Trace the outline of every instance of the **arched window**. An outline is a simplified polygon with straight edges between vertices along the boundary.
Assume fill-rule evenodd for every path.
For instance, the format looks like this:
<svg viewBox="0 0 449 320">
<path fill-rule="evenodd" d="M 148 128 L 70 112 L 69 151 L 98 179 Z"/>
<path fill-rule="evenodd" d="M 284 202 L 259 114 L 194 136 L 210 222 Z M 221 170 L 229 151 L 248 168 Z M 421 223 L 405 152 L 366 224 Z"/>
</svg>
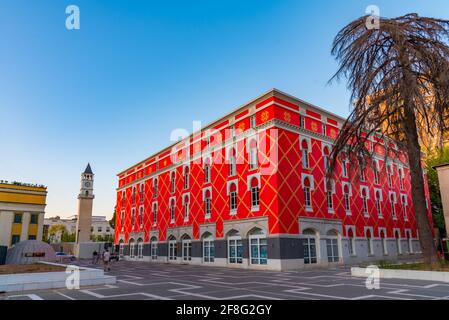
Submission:
<svg viewBox="0 0 449 320">
<path fill-rule="evenodd" d="M 142 184 L 144 183 L 140 184 L 140 193 L 139 197 L 140 199 L 140 203 L 143 203 L 145 198 L 144 193 L 144 184 Z"/>
<path fill-rule="evenodd" d="M 249 160 L 250 170 L 256 169 L 258 166 L 258 151 L 256 139 L 255 141 L 254 139 L 250 141 L 249 146 Z"/>
<path fill-rule="evenodd" d="M 399 173 L 400 189 L 403 190 L 404 190 L 404 169 L 402 168 L 399 169 Z"/>
<path fill-rule="evenodd" d="M 135 224 L 136 218 L 136 212 L 135 208 L 132 208 L 131 211 L 131 225 L 133 229 Z"/>
<path fill-rule="evenodd" d="M 189 182 L 190 178 L 189 180 L 190 175 L 189 168 L 190 167 L 186 166 L 184 168 L 184 189 L 188 189 L 189 187 Z"/>
<path fill-rule="evenodd" d="M 309 168 L 309 147 L 308 143 L 306 139 L 303 139 L 301 142 L 301 148 L 302 160 L 302 164 L 303 168 Z"/>
<path fill-rule="evenodd" d="M 234 176 L 236 173 L 236 152 L 234 148 L 231 148 L 229 151 L 229 176 Z"/>
<path fill-rule="evenodd" d="M 140 237 L 137 242 L 137 258 L 139 259 L 143 259 L 143 247 L 144 243 L 142 239 Z"/>
<path fill-rule="evenodd" d="M 310 209 L 312 207 L 311 192 L 311 186 L 310 179 L 307 177 L 305 177 L 303 182 L 304 196 L 304 201 L 305 207 Z"/>
<path fill-rule="evenodd" d="M 393 219 L 397 219 L 395 204 L 396 200 L 395 202 L 395 197 L 394 193 L 390 193 L 390 202 L 392 215 Z"/>
<path fill-rule="evenodd" d="M 213 235 L 207 232 L 207 233 L 203 235 L 202 241 L 203 245 L 203 262 L 214 262 L 215 254 L 214 240 Z"/>
<path fill-rule="evenodd" d="M 185 235 L 181 238 L 182 246 L 182 260 L 185 261 L 191 261 L 192 245 L 190 236 L 186 235 Z"/>
<path fill-rule="evenodd" d="M 250 260 L 251 264 L 263 265 L 267 265 L 267 240 L 266 235 L 260 228 L 255 228 L 249 233 L 250 255 Z"/>
<path fill-rule="evenodd" d="M 156 225 L 157 223 L 158 207 L 157 203 L 155 201 L 152 206 L 153 223 L 153 225 Z"/>
<path fill-rule="evenodd" d="M 317 263 L 317 251 L 316 244 L 318 240 L 317 241 L 316 232 L 311 229 L 307 229 L 303 231 L 304 237 L 302 240 L 303 245 L 304 257 L 304 263 L 307 264 L 313 264 Z"/>
<path fill-rule="evenodd" d="M 362 202 L 363 208 L 363 213 L 365 217 L 369 215 L 368 208 L 367 200 L 368 196 L 367 192 L 367 188 L 362 188 L 361 191 Z"/>
<path fill-rule="evenodd" d="M 206 183 L 210 183 L 211 181 L 211 167 L 210 160 L 208 157 L 205 161 L 204 168 L 204 174 L 205 178 L 204 182 Z"/>
<path fill-rule="evenodd" d="M 374 254 L 373 247 L 373 243 L 371 231 L 370 229 L 366 229 L 365 233 L 367 241 L 368 255 L 370 256 Z"/>
<path fill-rule="evenodd" d="M 384 230 L 379 231 L 382 243 L 382 249 L 383 255 L 388 255 L 388 249 L 386 235 Z"/>
<path fill-rule="evenodd" d="M 135 243 L 134 239 L 131 239 L 129 243 L 130 252 L 129 254 L 130 258 L 134 258 L 135 256 Z"/>
<path fill-rule="evenodd" d="M 143 226 L 144 220 L 144 208 L 145 207 L 141 206 L 139 208 L 139 220 L 140 228 L 144 227 Z"/>
<path fill-rule="evenodd" d="M 207 219 L 211 217 L 211 192 L 208 188 L 208 190 L 206 190 L 204 196 L 205 214 L 205 218 Z"/>
<path fill-rule="evenodd" d="M 330 179 L 325 179 L 325 186 L 327 202 L 328 213 L 334 213 L 333 195 L 334 193 L 334 181 Z"/>
<path fill-rule="evenodd" d="M 136 202 L 136 188 L 134 187 L 132 187 L 132 204 L 134 205 Z"/>
<path fill-rule="evenodd" d="M 157 252 L 158 244 L 157 239 L 156 237 L 152 237 L 150 240 L 151 252 L 151 259 L 153 260 L 157 260 L 158 256 Z"/>
<path fill-rule="evenodd" d="M 168 240 L 169 250 L 168 251 L 169 260 L 177 260 L 177 245 L 176 238 L 172 235 L 171 235 Z"/>
<path fill-rule="evenodd" d="M 250 184 L 251 183 L 250 189 L 251 187 L 251 207 L 253 211 L 259 209 L 260 200 L 259 193 L 259 181 L 256 177 L 252 177 Z"/>
<path fill-rule="evenodd" d="M 183 199 L 184 215 L 184 222 L 187 222 L 189 219 L 189 195 L 184 195 Z"/>
<path fill-rule="evenodd" d="M 412 239 L 411 230 L 406 230 L 406 234 L 408 245 L 408 249 L 410 254 L 414 253 L 413 252 L 413 246 Z"/>
<path fill-rule="evenodd" d="M 236 183 L 231 183 L 229 190 L 229 201 L 230 209 L 231 213 L 236 213 L 237 209 L 237 188 Z"/>
<path fill-rule="evenodd" d="M 126 203 L 126 192 L 124 191 L 122 191 L 121 195 L 122 193 L 121 200 L 121 204 L 122 208 L 124 208 Z"/>
<path fill-rule="evenodd" d="M 382 215 L 381 204 L 381 191 L 377 190 L 375 193 L 375 199 L 376 211 L 379 218 L 380 218 L 384 215 Z"/>
<path fill-rule="evenodd" d="M 403 218 L 405 220 L 403 221 L 408 221 L 407 207 L 408 205 L 407 201 L 407 197 L 406 195 L 402 195 L 401 197 Z"/>
<path fill-rule="evenodd" d="M 354 228 L 348 228 L 348 237 L 349 243 L 348 250 L 349 248 L 349 253 L 351 256 L 355 256 L 356 254 L 355 239 L 355 235 L 353 229 Z"/>
<path fill-rule="evenodd" d="M 327 170 L 329 169 L 330 163 L 330 150 L 328 146 L 324 146 L 323 151 L 323 159 L 324 169 Z"/>
<path fill-rule="evenodd" d="M 350 214 L 351 209 L 350 206 L 350 189 L 348 185 L 346 183 L 343 188 L 344 200 L 344 206 L 346 213 Z"/>
<path fill-rule="evenodd" d="M 403 254 L 402 253 L 401 238 L 400 233 L 397 229 L 395 232 L 396 244 L 397 254 L 399 255 Z"/>
<path fill-rule="evenodd" d="M 388 185 L 391 189 L 393 185 L 392 186 L 393 182 L 392 183 L 393 170 L 392 165 L 387 165 L 387 173 Z"/>
<path fill-rule="evenodd" d="M 333 262 L 339 262 L 340 257 L 339 254 L 338 234 L 336 230 L 331 230 L 327 232 L 326 237 L 326 245 L 328 260 L 328 262 L 332 263 Z"/>
<path fill-rule="evenodd" d="M 153 196 L 155 199 L 158 195 L 158 180 L 159 179 L 155 178 L 153 180 Z"/>
<path fill-rule="evenodd" d="M 379 184 L 379 170 L 377 161 L 374 160 L 373 163 L 374 180 L 375 185 L 376 184 Z"/>
<path fill-rule="evenodd" d="M 175 199 L 173 198 L 171 198 L 169 202 L 170 221 L 170 223 L 174 223 L 175 221 L 175 207 L 176 209 Z"/>
<path fill-rule="evenodd" d="M 125 217 L 125 211 L 121 211 L 120 221 L 120 225 L 123 229 Z"/>
<path fill-rule="evenodd" d="M 228 263 L 233 264 L 242 264 L 243 262 L 243 245 L 241 236 L 237 231 L 233 230 L 228 233 L 227 239 L 228 243 Z"/>
<path fill-rule="evenodd" d="M 347 164 L 348 166 L 348 161 L 346 155 L 347 154 L 343 154 L 341 160 L 342 177 L 348 178 L 348 169 Z"/>
<path fill-rule="evenodd" d="M 176 190 L 176 172 L 174 171 L 173 170 L 170 174 L 170 189 L 171 193 L 174 193 Z"/>
</svg>

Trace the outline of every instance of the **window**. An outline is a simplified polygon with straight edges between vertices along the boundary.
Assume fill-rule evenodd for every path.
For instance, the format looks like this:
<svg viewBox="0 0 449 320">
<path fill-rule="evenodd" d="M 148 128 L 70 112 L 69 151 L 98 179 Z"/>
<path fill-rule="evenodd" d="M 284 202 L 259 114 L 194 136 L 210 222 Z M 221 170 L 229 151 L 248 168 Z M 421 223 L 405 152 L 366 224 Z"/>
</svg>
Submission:
<svg viewBox="0 0 449 320">
<path fill-rule="evenodd" d="M 102 227 L 97 227 L 97 232 L 100 232 L 98 233 L 102 232 Z"/>
<path fill-rule="evenodd" d="M 231 148 L 229 151 L 229 176 L 234 176 L 236 173 L 236 152 L 234 148 Z"/>
<path fill-rule="evenodd" d="M 204 169 L 205 183 L 210 183 L 211 181 L 211 172 L 210 159 L 206 159 L 205 162 Z"/>
<path fill-rule="evenodd" d="M 403 217 L 404 221 L 408 221 L 407 208 L 407 196 L 405 195 L 403 195 L 401 196 L 402 200 L 402 209 Z"/>
<path fill-rule="evenodd" d="M 382 230 L 381 232 L 380 230 L 380 235 L 382 243 L 382 249 L 383 255 L 388 255 L 388 249 L 386 235 L 384 230 Z"/>
<path fill-rule="evenodd" d="M 251 207 L 253 211 L 259 209 L 260 200 L 259 191 L 259 180 L 255 177 L 251 179 Z"/>
<path fill-rule="evenodd" d="M 144 201 L 144 185 L 143 182 L 140 186 L 140 197 L 139 195 L 140 199 L 140 202 L 143 203 Z"/>
<path fill-rule="evenodd" d="M 110 227 L 107 227 L 106 230 L 107 233 L 110 233 Z"/>
<path fill-rule="evenodd" d="M 143 257 L 143 244 L 144 244 L 142 239 L 141 238 L 138 242 L 137 249 L 137 257 L 140 259 L 144 258 Z"/>
<path fill-rule="evenodd" d="M 356 255 L 355 244 L 355 235 L 353 229 L 354 228 L 349 228 L 348 231 L 348 243 L 349 255 L 354 256 Z"/>
<path fill-rule="evenodd" d="M 18 224 L 22 223 L 22 214 L 16 213 L 14 215 L 14 223 Z"/>
<path fill-rule="evenodd" d="M 302 239 L 304 255 L 304 263 L 307 264 L 313 264 L 317 263 L 316 246 L 316 241 L 315 232 L 312 230 L 306 230 L 303 232 L 306 237 L 307 238 Z"/>
<path fill-rule="evenodd" d="M 132 204 L 135 205 L 136 201 L 136 189 L 134 186 L 132 189 Z"/>
<path fill-rule="evenodd" d="M 349 214 L 351 213 L 350 202 L 350 189 L 349 185 L 345 184 L 343 187 L 344 201 L 344 207 L 347 214 Z"/>
<path fill-rule="evenodd" d="M 376 161 L 373 161 L 373 168 L 374 178 L 374 182 L 375 184 L 379 184 L 379 172 L 378 165 Z"/>
<path fill-rule="evenodd" d="M 203 238 L 203 262 L 214 262 L 215 255 L 215 251 L 214 242 L 213 238 L 211 234 L 209 234 Z"/>
<path fill-rule="evenodd" d="M 254 115 L 250 117 L 250 124 L 251 128 L 255 128 L 256 126 L 256 116 Z"/>
<path fill-rule="evenodd" d="M 189 196 L 187 195 L 186 194 L 183 198 L 184 215 L 184 222 L 187 222 L 189 219 Z"/>
<path fill-rule="evenodd" d="M 15 245 L 16 243 L 20 242 L 20 235 L 12 235 L 11 241 L 11 245 Z"/>
<path fill-rule="evenodd" d="M 134 240 L 131 240 L 129 244 L 130 250 L 130 258 L 134 258 L 135 256 L 135 244 Z"/>
<path fill-rule="evenodd" d="M 142 205 L 139 209 L 139 218 L 140 228 L 144 227 L 143 226 L 144 214 L 144 208 Z"/>
<path fill-rule="evenodd" d="M 403 190 L 404 190 L 404 175 L 403 168 L 400 168 L 399 171 L 399 175 L 400 189 Z"/>
<path fill-rule="evenodd" d="M 243 245 L 241 237 L 237 232 L 235 232 L 230 234 L 228 238 L 228 262 L 231 264 L 239 264 L 243 263 Z"/>
<path fill-rule="evenodd" d="M 158 180 L 159 179 L 155 178 L 153 180 L 153 198 L 156 198 L 158 195 Z"/>
<path fill-rule="evenodd" d="M 122 191 L 121 202 L 121 206 L 124 207 L 125 205 L 126 199 L 126 195 L 125 191 Z"/>
<path fill-rule="evenodd" d="M 120 220 L 120 224 L 123 228 L 124 225 L 125 213 L 123 210 L 121 213 Z"/>
<path fill-rule="evenodd" d="M 188 237 L 182 240 L 182 257 L 183 261 L 191 261 L 191 257 L 192 247 L 191 241 L 189 237 Z"/>
<path fill-rule="evenodd" d="M 124 243 L 122 242 L 120 242 L 119 247 L 119 256 L 122 257 L 123 257 L 124 251 Z"/>
<path fill-rule="evenodd" d="M 325 135 L 326 135 L 326 123 L 322 123 L 322 134 Z"/>
<path fill-rule="evenodd" d="M 390 195 L 390 202 L 392 215 L 393 219 L 397 219 L 395 204 L 396 200 L 395 199 L 395 195 L 396 194 L 392 193 Z"/>
<path fill-rule="evenodd" d="M 323 149 L 323 159 L 324 169 L 327 171 L 329 169 L 330 165 L 330 151 L 329 147 L 325 146 Z"/>
<path fill-rule="evenodd" d="M 131 213 L 131 226 L 134 227 L 136 218 L 136 212 L 135 208 L 132 208 Z"/>
<path fill-rule="evenodd" d="M 175 238 L 174 237 L 170 237 L 169 240 L 169 260 L 177 260 L 177 243 Z"/>
<path fill-rule="evenodd" d="M 30 219 L 30 224 L 38 224 L 38 215 L 36 214 L 31 214 Z"/>
<path fill-rule="evenodd" d="M 204 197 L 205 213 L 205 218 L 207 219 L 211 217 L 211 191 L 206 189 Z"/>
<path fill-rule="evenodd" d="M 230 208 L 231 214 L 235 214 L 237 210 L 237 188 L 235 183 L 231 183 L 230 187 L 229 198 L 230 204 Z"/>
<path fill-rule="evenodd" d="M 326 246 L 327 250 L 328 262 L 337 262 L 339 261 L 338 244 L 338 239 L 336 238 L 328 238 L 330 239 L 326 239 Z"/>
<path fill-rule="evenodd" d="M 392 167 L 393 166 L 389 165 L 387 167 L 387 174 L 388 184 L 389 188 L 392 188 Z"/>
<path fill-rule="evenodd" d="M 184 189 L 188 189 L 189 187 L 189 179 L 190 175 L 189 172 L 189 168 L 190 167 L 186 166 L 184 168 Z"/>
<path fill-rule="evenodd" d="M 332 213 L 334 211 L 333 200 L 333 195 L 332 190 L 329 190 L 325 193 L 327 193 L 327 202 L 328 212 Z"/>
<path fill-rule="evenodd" d="M 373 247 L 373 243 L 371 231 L 370 229 L 366 229 L 365 233 L 367 241 L 368 255 L 370 256 L 374 255 Z"/>
<path fill-rule="evenodd" d="M 170 215 L 170 223 L 174 223 L 175 221 L 175 207 L 176 207 L 175 203 L 175 199 L 171 198 L 173 199 L 170 199 L 169 209 Z"/>
<path fill-rule="evenodd" d="M 310 179 L 308 178 L 304 178 L 303 182 L 304 198 L 304 202 L 306 209 L 312 209 L 311 190 L 311 186 Z"/>
<path fill-rule="evenodd" d="M 250 247 L 250 260 L 251 264 L 266 265 L 267 263 L 267 240 L 265 234 L 259 229 L 255 230 L 249 237 Z"/>
<path fill-rule="evenodd" d="M 383 214 L 382 216 L 381 204 L 380 202 L 381 200 L 381 191 L 377 190 L 375 194 L 375 201 L 376 211 L 379 218 L 382 218 Z"/>
<path fill-rule="evenodd" d="M 342 177 L 343 177 L 347 178 L 348 176 L 347 160 L 345 159 L 343 159 L 341 163 L 342 169 Z"/>
<path fill-rule="evenodd" d="M 396 244 L 397 254 L 400 255 L 402 254 L 402 252 L 401 239 L 400 234 L 398 230 L 395 232 Z"/>
<path fill-rule="evenodd" d="M 28 238 L 28 240 L 36 240 L 36 235 L 29 235 Z"/>
<path fill-rule="evenodd" d="M 361 194 L 363 209 L 363 213 L 365 217 L 367 217 L 369 216 L 367 200 L 368 196 L 367 192 L 367 188 L 362 188 L 361 190 Z"/>
<path fill-rule="evenodd" d="M 303 168 L 309 168 L 309 147 L 308 143 L 306 139 L 303 139 L 301 142 L 301 148 L 302 160 L 302 164 Z"/>
<path fill-rule="evenodd" d="M 158 245 L 157 240 L 155 237 L 152 237 L 151 240 L 150 248 L 151 250 L 151 259 L 153 260 L 157 260 L 158 255 L 157 253 L 157 249 Z"/>
<path fill-rule="evenodd" d="M 249 162 L 250 170 L 256 169 L 258 166 L 258 153 L 257 144 L 256 140 L 251 140 L 249 146 Z"/>
<path fill-rule="evenodd" d="M 174 193 L 176 190 L 176 172 L 174 171 L 173 170 L 170 174 L 170 189 L 171 193 Z"/>
<path fill-rule="evenodd" d="M 152 208 L 153 221 L 153 225 L 156 225 L 157 223 L 158 206 L 157 203 L 153 203 Z"/>
<path fill-rule="evenodd" d="M 360 181 L 365 182 L 366 180 L 365 169 L 365 165 L 362 163 L 359 164 L 360 170 Z"/>
</svg>

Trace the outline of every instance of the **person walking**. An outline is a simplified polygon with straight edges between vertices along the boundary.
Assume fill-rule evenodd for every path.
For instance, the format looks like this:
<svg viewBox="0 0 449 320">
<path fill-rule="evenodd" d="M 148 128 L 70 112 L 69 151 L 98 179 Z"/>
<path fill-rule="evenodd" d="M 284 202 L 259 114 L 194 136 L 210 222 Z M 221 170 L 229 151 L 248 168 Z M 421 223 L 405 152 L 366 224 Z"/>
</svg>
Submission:
<svg viewBox="0 0 449 320">
<path fill-rule="evenodd" d="M 92 260 L 92 264 L 97 264 L 98 262 L 98 254 L 96 250 L 94 250 Z"/>
<path fill-rule="evenodd" d="M 110 271 L 110 263 L 109 265 L 110 259 L 110 254 L 108 250 L 109 249 L 106 249 L 103 254 L 103 261 L 104 267 L 104 271 Z"/>
</svg>

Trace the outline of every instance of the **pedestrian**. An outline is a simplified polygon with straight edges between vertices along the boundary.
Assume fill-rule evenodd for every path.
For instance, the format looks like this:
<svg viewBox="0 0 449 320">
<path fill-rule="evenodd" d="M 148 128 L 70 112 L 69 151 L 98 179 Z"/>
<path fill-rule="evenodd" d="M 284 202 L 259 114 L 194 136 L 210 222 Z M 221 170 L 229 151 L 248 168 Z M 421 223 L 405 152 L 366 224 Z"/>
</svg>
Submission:
<svg viewBox="0 0 449 320">
<path fill-rule="evenodd" d="M 110 271 L 110 264 L 109 266 L 110 258 L 110 254 L 108 250 L 109 249 L 106 249 L 103 254 L 104 271 Z"/>
<path fill-rule="evenodd" d="M 98 260 L 98 254 L 96 250 L 94 250 L 92 260 L 92 264 L 97 264 Z"/>
</svg>

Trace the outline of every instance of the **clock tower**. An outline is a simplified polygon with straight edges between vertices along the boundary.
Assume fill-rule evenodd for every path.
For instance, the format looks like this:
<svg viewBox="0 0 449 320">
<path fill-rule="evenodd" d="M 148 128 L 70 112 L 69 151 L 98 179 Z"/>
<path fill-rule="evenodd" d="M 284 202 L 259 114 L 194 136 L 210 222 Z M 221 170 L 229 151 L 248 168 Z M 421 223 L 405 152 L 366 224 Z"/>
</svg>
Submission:
<svg viewBox="0 0 449 320">
<path fill-rule="evenodd" d="M 92 221 L 92 215 L 93 201 L 94 197 L 93 190 L 94 175 L 89 163 L 81 176 L 81 185 L 80 192 L 78 196 L 77 228 L 76 239 L 76 243 L 78 244 L 82 242 L 90 242 Z"/>
</svg>

